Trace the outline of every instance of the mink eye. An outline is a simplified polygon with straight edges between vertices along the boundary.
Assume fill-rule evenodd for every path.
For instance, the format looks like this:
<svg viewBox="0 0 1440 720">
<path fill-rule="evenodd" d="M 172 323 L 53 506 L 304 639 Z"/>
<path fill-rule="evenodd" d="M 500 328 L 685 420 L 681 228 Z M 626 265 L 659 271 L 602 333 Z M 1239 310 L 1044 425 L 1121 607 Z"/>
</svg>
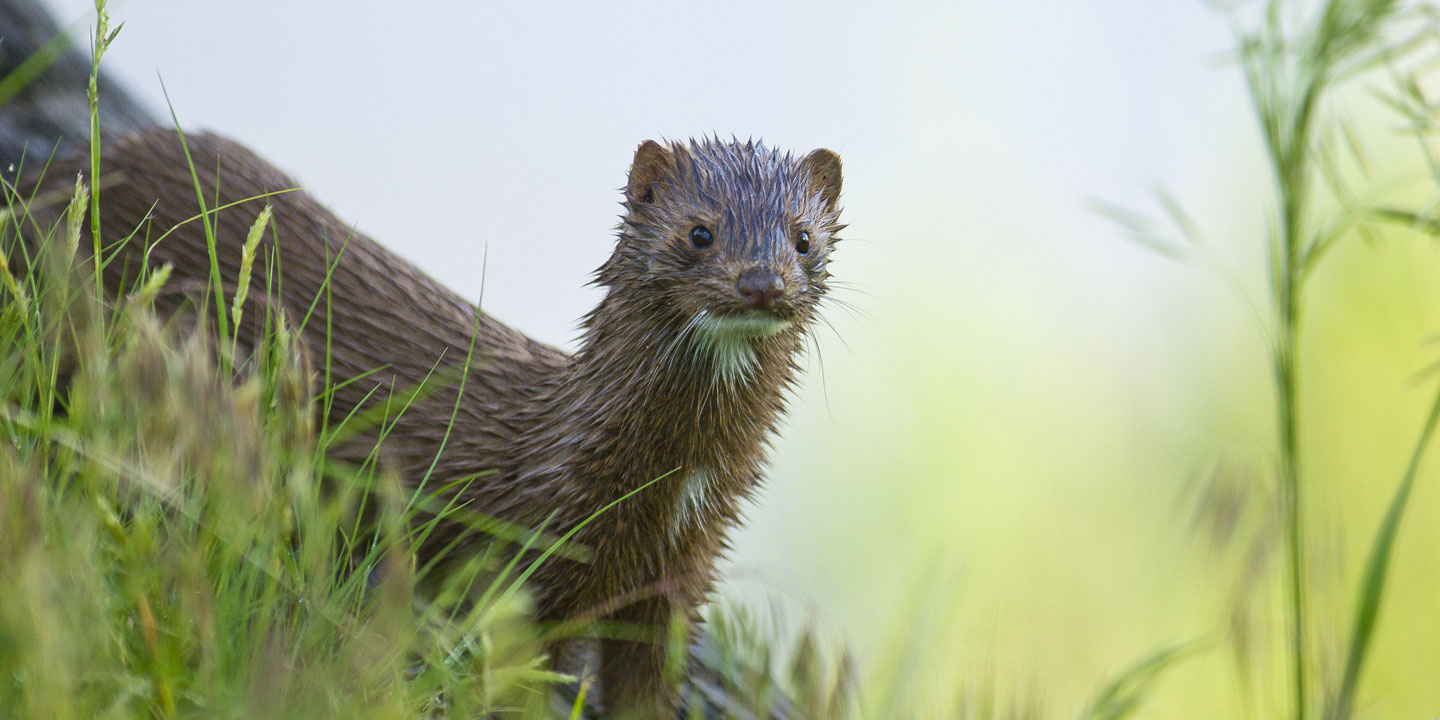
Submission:
<svg viewBox="0 0 1440 720">
<path fill-rule="evenodd" d="M 796 251 L 802 255 L 808 254 L 810 250 L 810 241 L 811 237 L 809 232 L 803 230 L 798 233 L 795 245 Z"/>
<path fill-rule="evenodd" d="M 697 225 L 690 231 L 689 236 L 692 243 L 696 248 L 704 248 L 710 246 L 714 240 L 711 231 L 707 228 L 703 226 Z"/>
</svg>

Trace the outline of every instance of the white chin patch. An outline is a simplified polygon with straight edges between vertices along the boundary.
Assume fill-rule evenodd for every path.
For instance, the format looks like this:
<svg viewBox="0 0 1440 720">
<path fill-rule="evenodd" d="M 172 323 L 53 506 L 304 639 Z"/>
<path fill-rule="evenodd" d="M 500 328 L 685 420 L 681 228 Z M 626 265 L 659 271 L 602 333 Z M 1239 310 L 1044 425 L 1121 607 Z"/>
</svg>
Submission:
<svg viewBox="0 0 1440 720">
<path fill-rule="evenodd" d="M 717 378 L 732 383 L 748 378 L 756 363 L 756 358 L 752 340 L 777 334 L 789 327 L 790 321 L 766 314 L 718 315 L 702 310 L 693 321 L 694 327 L 693 335 L 694 341 L 701 350 L 709 354 L 715 361 Z"/>
</svg>

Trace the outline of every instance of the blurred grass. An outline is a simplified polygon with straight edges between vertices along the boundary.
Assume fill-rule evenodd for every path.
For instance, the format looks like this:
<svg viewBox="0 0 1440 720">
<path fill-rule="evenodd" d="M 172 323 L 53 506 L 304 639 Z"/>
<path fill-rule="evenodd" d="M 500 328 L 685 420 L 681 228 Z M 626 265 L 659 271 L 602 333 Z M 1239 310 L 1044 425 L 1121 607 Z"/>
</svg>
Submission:
<svg viewBox="0 0 1440 720">
<path fill-rule="evenodd" d="M 1382 523 L 1420 440 L 1435 389 L 1433 337 L 1440 318 L 1440 270 L 1435 243 L 1426 233 L 1375 217 L 1372 208 L 1428 208 L 1436 193 L 1433 167 L 1419 143 L 1434 140 L 1431 119 L 1396 112 L 1398 86 L 1434 87 L 1437 25 L 1428 5 L 1349 2 L 1245 3 L 1234 17 L 1238 39 L 1273 21 L 1264 81 L 1279 113 L 1299 109 L 1309 73 L 1316 86 L 1312 134 L 1299 138 L 1278 181 L 1291 183 L 1297 256 L 1294 420 L 1299 444 L 1294 462 L 1304 521 L 1292 524 L 1284 489 L 1271 353 L 1283 332 L 1272 293 L 1271 240 L 1281 241 L 1282 202 L 1263 142 L 1201 134 L 1185 140 L 1225 168 L 1197 202 L 1183 192 L 1162 196 L 1111 237 L 1141 226 L 1150 247 L 1131 264 L 1065 247 L 1073 226 L 1043 221 L 1052 197 L 1020 197 L 1017 211 L 994 206 L 996 232 L 975 241 L 902 245 L 891 284 L 873 290 L 889 301 L 851 359 L 826 357 L 829 386 L 862 385 L 849 406 L 796 418 L 797 426 L 831 422 L 827 446 L 798 447 L 801 463 L 779 458 L 779 477 L 820 476 L 786 512 L 820 517 L 800 565 L 828 566 L 814 593 L 838 598 L 833 612 L 854 633 L 874 693 L 899 676 L 916 704 L 934 707 L 976 685 L 1003 697 L 1039 697 L 1043 717 L 1063 717 L 1100 706 L 1098 693 L 1120 670 L 1171 647 L 1203 646 L 1157 675 L 1135 710 L 1139 717 L 1345 717 L 1346 668 L 1368 605 L 1379 609 L 1369 650 L 1359 661 L 1353 717 L 1429 717 L 1440 707 L 1440 624 L 1433 613 L 1437 511 L 1434 457 L 1425 456 L 1391 548 L 1383 595 L 1366 563 L 1386 542 Z M 896 236 L 939 234 L 948 215 L 894 192 Z M 1242 53 L 1236 52 L 1218 70 L 1242 82 Z M 1300 554 L 1287 551 L 1291 527 L 1298 528 Z M 1262 162 L 1230 159 L 1254 146 Z M 1114 278 L 1139 267 L 1149 281 Z M 1166 186 L 1196 185 L 1187 178 L 1161 178 Z M 1296 664 L 1295 626 L 1306 633 Z M 1303 615 L 1291 599 L 1298 576 Z M 1110 283 L 1131 291 L 1112 301 Z"/>
</svg>

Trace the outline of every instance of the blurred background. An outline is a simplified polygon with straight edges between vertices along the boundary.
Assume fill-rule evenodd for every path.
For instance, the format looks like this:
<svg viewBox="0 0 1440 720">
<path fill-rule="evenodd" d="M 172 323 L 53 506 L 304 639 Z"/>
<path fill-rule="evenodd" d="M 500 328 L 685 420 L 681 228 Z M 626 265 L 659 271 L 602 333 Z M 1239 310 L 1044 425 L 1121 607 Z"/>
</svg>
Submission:
<svg viewBox="0 0 1440 720">
<path fill-rule="evenodd" d="M 1235 58 L 1235 20 L 1198 1 L 814 2 L 667 6 L 650 3 L 474 3 L 466 2 L 114 0 L 111 20 L 126 24 L 106 59 L 109 71 L 159 111 L 169 102 L 184 128 L 214 130 L 254 148 L 348 220 L 509 323 L 544 341 L 574 349 L 577 319 L 600 298 L 589 277 L 610 251 L 625 170 L 644 138 L 753 137 L 798 152 L 828 146 L 844 158 L 847 237 L 832 267 L 854 312 L 833 307 L 775 452 L 769 487 L 735 537 L 722 594 L 852 649 L 862 672 L 917 718 L 985 704 L 1068 718 L 1114 674 L 1163 647 L 1194 642 L 1195 651 L 1157 679 L 1141 717 L 1268 717 L 1284 707 L 1280 570 L 1276 562 L 1265 230 L 1272 215 L 1271 181 Z M 1440 326 L 1440 251 L 1424 238 L 1399 232 L 1344 240 L 1310 287 L 1301 339 L 1301 424 L 1318 674 L 1338 673 L 1358 570 L 1431 401 L 1432 338 Z M 1362 682 L 1362 713 L 1378 718 L 1440 715 L 1439 471 L 1422 474 L 1399 540 L 1373 659 Z M 1367 198 L 1419 205 L 1432 185 L 1416 145 L 1363 86 L 1326 112 L 1354 123 L 1371 159 L 1358 181 Z M 1177 198 L 1205 241 L 1207 261 L 1177 262 L 1135 244 L 1094 206 L 1098 200 L 1164 217 L 1155 186 Z M 89 0 L 51 1 L 83 38 L 93 7 Z"/>
</svg>

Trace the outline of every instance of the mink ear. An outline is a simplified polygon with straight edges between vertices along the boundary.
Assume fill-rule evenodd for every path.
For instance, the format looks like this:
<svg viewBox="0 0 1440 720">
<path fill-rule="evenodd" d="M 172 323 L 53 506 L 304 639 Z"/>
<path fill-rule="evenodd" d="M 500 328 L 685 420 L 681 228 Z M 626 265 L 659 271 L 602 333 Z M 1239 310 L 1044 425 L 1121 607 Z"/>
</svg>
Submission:
<svg viewBox="0 0 1440 720">
<path fill-rule="evenodd" d="M 837 154 L 824 148 L 812 151 L 801 161 L 801 167 L 808 173 L 813 189 L 819 193 L 830 211 L 837 207 L 842 183 L 841 161 Z"/>
<path fill-rule="evenodd" d="M 627 199 L 632 203 L 653 203 L 655 198 L 655 185 L 663 179 L 667 168 L 673 165 L 670 152 L 653 140 L 645 140 L 637 150 L 630 170 L 626 193 Z"/>
</svg>

